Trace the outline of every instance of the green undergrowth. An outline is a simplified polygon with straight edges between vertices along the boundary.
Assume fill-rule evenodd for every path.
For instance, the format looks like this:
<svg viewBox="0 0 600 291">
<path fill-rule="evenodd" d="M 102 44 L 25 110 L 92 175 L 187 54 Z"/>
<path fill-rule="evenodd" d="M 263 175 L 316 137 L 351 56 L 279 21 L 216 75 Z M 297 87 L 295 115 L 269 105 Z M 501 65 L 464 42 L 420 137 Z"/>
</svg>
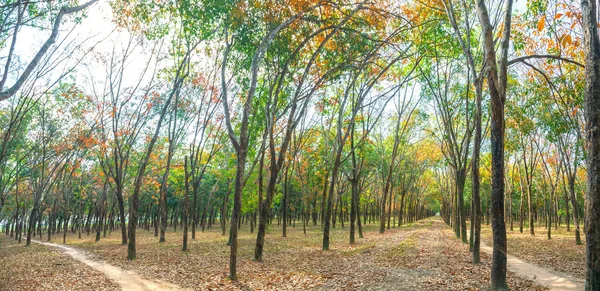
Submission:
<svg viewBox="0 0 600 291">
<path fill-rule="evenodd" d="M 404 239 L 398 244 L 382 254 L 382 259 L 386 261 L 399 261 L 405 259 L 412 254 L 417 250 L 418 232 L 414 232 Z"/>
<path fill-rule="evenodd" d="M 362 245 L 357 245 L 356 247 L 339 251 L 339 253 L 343 256 L 352 256 L 360 254 L 367 252 L 372 249 L 375 248 L 375 244 L 366 244 Z"/>
</svg>

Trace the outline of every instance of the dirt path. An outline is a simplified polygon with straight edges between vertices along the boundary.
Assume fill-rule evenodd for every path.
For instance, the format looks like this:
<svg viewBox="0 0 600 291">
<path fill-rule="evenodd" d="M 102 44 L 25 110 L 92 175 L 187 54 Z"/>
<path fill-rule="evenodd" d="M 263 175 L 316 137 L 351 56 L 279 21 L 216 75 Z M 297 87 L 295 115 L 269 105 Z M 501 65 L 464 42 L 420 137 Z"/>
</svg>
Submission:
<svg viewBox="0 0 600 291">
<path fill-rule="evenodd" d="M 74 259 L 83 263 L 105 274 L 109 278 L 121 286 L 121 290 L 128 291 L 168 290 L 185 290 L 173 284 L 162 282 L 156 282 L 145 280 L 135 273 L 130 271 L 124 270 L 122 268 L 108 264 L 102 261 L 97 261 L 90 258 L 81 251 L 71 247 L 52 243 L 36 241 L 34 239 L 33 242 L 61 249 L 65 253 L 69 255 Z"/>
<path fill-rule="evenodd" d="M 528 279 L 532 280 L 537 284 L 548 287 L 551 290 L 562 290 L 567 291 L 584 290 L 584 280 L 578 279 L 565 274 L 558 273 L 526 262 L 511 255 L 507 255 L 508 270 Z M 492 254 L 492 248 L 482 243 L 481 246 L 481 250 L 491 256 Z"/>
<path fill-rule="evenodd" d="M 69 246 L 48 244 L 62 249 L 74 258 L 89 265 L 105 274 L 125 290 L 177 290 L 182 287 L 193 290 L 408 290 L 436 291 L 441 290 L 485 290 L 489 284 L 491 260 L 487 254 L 482 254 L 482 264 L 472 264 L 468 246 L 464 245 L 439 218 L 430 218 L 390 229 L 381 235 L 376 224 L 367 225 L 364 230 L 365 237 L 353 245 L 347 244 L 348 228 L 335 228 L 332 232 L 333 249 L 326 251 L 321 250 L 322 229 L 318 226 L 311 226 L 305 235 L 301 227 L 288 229 L 288 237 L 282 238 L 275 224 L 271 230 L 266 247 L 268 257 L 261 263 L 252 261 L 255 239 L 255 235 L 246 231 L 241 232 L 238 267 L 238 281 L 233 282 L 227 278 L 226 267 L 229 261 L 229 249 L 225 244 L 227 237 L 221 235 L 220 228 L 206 231 L 199 240 L 193 241 L 189 252 L 182 254 L 180 246 L 180 234 L 171 231 L 167 232 L 167 242 L 160 246 L 152 232 L 139 231 L 139 250 L 143 250 L 133 265 L 123 259 L 124 249 L 118 247 L 120 237 L 118 232 L 99 243 L 93 243 L 93 237 L 88 238 L 89 242 L 74 248 Z M 514 290 L 540 291 L 546 289 L 525 278 L 512 275 L 508 278 L 509 284 Z M 156 282 L 168 282 L 176 285 L 160 284 L 144 281 L 140 276 Z M 123 283 L 132 284 L 129 288 Z"/>
</svg>

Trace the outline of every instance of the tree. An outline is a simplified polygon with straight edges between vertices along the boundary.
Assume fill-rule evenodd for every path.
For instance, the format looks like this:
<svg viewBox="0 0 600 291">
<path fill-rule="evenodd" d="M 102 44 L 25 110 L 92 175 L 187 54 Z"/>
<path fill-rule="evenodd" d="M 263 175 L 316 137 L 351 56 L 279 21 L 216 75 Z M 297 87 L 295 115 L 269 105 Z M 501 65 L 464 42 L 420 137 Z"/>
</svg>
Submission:
<svg viewBox="0 0 600 291">
<path fill-rule="evenodd" d="M 586 66 L 585 107 L 586 113 L 587 163 L 587 188 L 585 208 L 586 256 L 586 264 L 587 268 L 585 290 L 595 290 L 600 288 L 600 210 L 600 166 L 600 53 L 600 37 L 598 33 L 598 16 L 599 3 L 594 0 L 581 0 L 581 7 L 583 18 L 582 24 L 584 32 L 584 47 Z"/>
<path fill-rule="evenodd" d="M 475 89 L 476 101 L 474 119 L 473 153 L 471 158 L 472 178 L 472 209 L 471 230 L 473 263 L 480 263 L 480 242 L 481 220 L 480 183 L 480 173 L 479 169 L 480 163 L 480 154 L 482 138 L 482 106 L 483 84 L 483 76 L 480 68 L 483 64 L 478 67 L 475 60 L 480 58 L 481 51 L 476 54 L 473 52 L 472 37 L 473 29 L 469 19 L 468 8 L 467 1 L 462 1 L 464 12 L 464 37 L 461 33 L 456 17 L 452 1 L 444 1 L 445 10 L 455 34 L 459 40 L 459 44 L 466 58 Z"/>
<path fill-rule="evenodd" d="M 261 261 L 262 257 L 267 220 L 274 194 L 276 185 L 286 158 L 286 153 L 290 144 L 294 131 L 306 113 L 311 98 L 317 90 L 321 86 L 338 71 L 339 66 L 334 66 L 321 75 L 313 76 L 309 74 L 314 67 L 322 66 L 317 63 L 326 45 L 356 13 L 359 9 L 353 9 L 353 11 L 347 14 L 339 23 L 335 23 L 325 29 L 319 29 L 309 34 L 294 48 L 290 58 L 286 59 L 285 63 L 276 78 L 275 87 L 268 90 L 275 93 L 269 95 L 266 110 L 266 132 L 268 140 L 270 165 L 269 166 L 269 178 L 266 190 L 266 196 L 259 208 L 259 221 L 254 260 Z M 283 104 L 283 95 L 288 93 L 282 82 L 290 75 L 290 63 L 303 57 L 300 53 L 310 42 L 316 42 L 316 50 L 307 52 L 308 59 L 298 83 L 288 104 Z M 280 145 L 276 145 L 274 133 L 277 121 L 286 117 L 282 114 L 288 114 L 284 124 L 284 134 Z M 304 82 L 309 82 L 315 77 L 317 81 L 305 88 Z M 287 223 L 284 216 L 284 237 Z M 283 206 L 285 214 L 287 208 L 284 200 Z M 321 40 L 317 38 L 323 34 L 326 34 Z M 323 9 L 332 9 L 330 6 Z M 275 150 L 279 147 L 279 153 Z"/>
<path fill-rule="evenodd" d="M 31 115 L 32 111 L 36 106 L 38 99 L 31 96 L 25 95 L 10 103 L 8 107 L 3 112 L 1 121 L 2 127 L 2 138 L 0 142 L 0 213 L 6 202 L 8 193 L 16 183 L 15 175 L 18 167 L 12 167 L 10 160 L 12 158 L 21 159 L 18 155 L 18 148 L 22 146 L 25 142 L 26 133 L 29 131 L 28 127 L 31 121 Z"/>
<path fill-rule="evenodd" d="M 487 76 L 491 105 L 491 142 L 492 164 L 492 184 L 491 205 L 493 240 L 493 247 L 491 281 L 491 288 L 499 290 L 508 289 L 506 281 L 506 229 L 504 219 L 504 107 L 506 99 L 507 71 L 508 60 L 507 59 L 511 28 L 512 0 L 506 1 L 506 9 L 503 24 L 502 38 L 500 42 L 500 55 L 497 59 L 495 48 L 493 29 L 485 2 L 481 0 L 475 0 L 480 23 L 482 27 L 486 66 L 488 72 Z"/>
<path fill-rule="evenodd" d="M 325 208 L 324 228 L 322 250 L 329 250 L 330 239 L 329 234 L 331 222 L 331 217 L 333 205 L 333 197 L 334 196 L 342 161 L 347 159 L 342 156 L 345 145 L 349 137 L 358 113 L 364 105 L 365 100 L 369 97 L 374 98 L 369 103 L 379 100 L 388 100 L 396 90 L 377 92 L 374 97 L 370 96 L 371 91 L 377 82 L 386 77 L 389 70 L 398 62 L 403 59 L 407 58 L 408 50 L 396 52 L 397 56 L 387 61 L 381 69 L 373 69 L 370 65 L 372 60 L 383 58 L 386 54 L 384 45 L 388 40 L 383 40 L 380 42 L 376 42 L 368 53 L 363 58 L 356 61 L 355 69 L 350 72 L 345 78 L 346 83 L 343 89 L 343 93 L 336 103 L 338 105 L 335 132 L 334 144 L 332 149 L 333 157 L 333 162 L 330 174 L 327 198 L 327 204 Z M 395 88 L 401 88 L 411 77 L 416 65 L 414 65 L 399 81 Z M 385 203 L 385 198 L 381 210 L 383 214 Z M 385 216 L 381 214 L 381 222 Z"/>
<path fill-rule="evenodd" d="M 535 131 L 528 136 L 521 135 L 519 139 L 522 153 L 521 154 L 521 169 L 524 171 L 525 191 L 527 193 L 528 209 L 529 225 L 530 235 L 535 236 L 534 225 L 534 203 L 532 195 L 533 195 L 533 183 L 534 171 L 537 166 L 539 157 L 537 153 L 536 148 L 534 147 L 537 142 L 537 137 Z"/>
<path fill-rule="evenodd" d="M 434 56 L 435 63 L 431 69 L 432 78 L 426 72 L 423 75 L 436 105 L 436 121 L 443 134 L 440 138 L 443 152 L 454 171 L 455 191 L 454 191 L 456 198 L 454 199 L 453 216 L 455 233 L 457 237 L 462 238 L 463 243 L 467 243 L 466 222 L 466 211 L 464 208 L 464 190 L 468 171 L 470 141 L 473 130 L 469 107 L 469 90 L 470 82 L 467 82 L 466 89 L 464 92 L 452 89 L 463 86 L 452 83 L 458 73 L 457 68 L 452 61 L 438 60 L 438 51 L 434 47 L 435 57 Z M 464 109 L 460 108 L 463 101 L 465 105 Z M 467 81 L 469 75 L 470 71 L 467 71 Z M 464 93 L 464 102 L 461 98 Z"/>
<path fill-rule="evenodd" d="M 536 146 L 543 166 L 544 172 L 544 183 L 548 183 L 550 187 L 548 194 L 548 200 L 549 200 L 546 204 L 548 205 L 547 216 L 547 238 L 551 239 L 552 218 L 553 214 L 552 203 L 553 203 L 557 187 L 558 187 L 560 175 L 558 174 L 561 170 L 562 164 L 557 161 L 556 156 L 551 156 L 551 153 L 548 151 L 549 147 L 542 146 L 540 142 L 536 142 Z"/>
<path fill-rule="evenodd" d="M 396 121 L 394 126 L 393 135 L 393 143 L 391 156 L 387 157 L 390 160 L 387 168 L 382 173 L 383 181 L 384 183 L 380 221 L 379 233 L 384 233 L 385 229 L 386 211 L 385 213 L 386 200 L 388 195 L 391 191 L 394 169 L 397 167 L 396 162 L 400 154 L 399 147 L 402 141 L 406 139 L 405 135 L 408 133 L 412 124 L 411 120 L 421 99 L 420 98 L 413 102 L 414 92 L 414 88 L 410 94 L 405 90 L 404 94 L 398 93 L 398 99 L 395 103 L 396 111 L 395 117 Z M 388 212 L 387 215 L 388 219 L 392 214 Z M 404 188 L 400 191 L 405 191 L 408 189 Z M 390 205 L 392 199 L 390 196 Z"/>
<path fill-rule="evenodd" d="M 299 13 L 284 21 L 271 30 L 262 39 L 252 58 L 250 69 L 251 79 L 250 77 L 246 96 L 243 101 L 243 106 L 239 136 L 235 135 L 230 115 L 230 106 L 227 95 L 226 72 L 228 62 L 228 58 L 231 51 L 231 42 L 227 33 L 225 33 L 226 48 L 223 55 L 221 79 L 222 101 L 226 127 L 229 138 L 236 154 L 236 174 L 234 186 L 234 205 L 230 228 L 231 238 L 230 265 L 229 277 L 234 281 L 236 277 L 237 251 L 237 243 L 238 221 L 240 215 L 242 194 L 244 184 L 246 159 L 248 151 L 249 141 L 249 117 L 252 107 L 252 103 L 256 90 L 259 72 L 259 68 L 271 43 L 280 31 L 288 27 L 303 14 Z"/>
<path fill-rule="evenodd" d="M 154 115 L 152 111 L 158 101 L 159 95 L 156 91 L 158 83 L 156 79 L 157 71 L 159 47 L 157 43 L 148 47 L 150 53 L 139 77 L 130 85 L 125 77 L 132 70 L 130 59 L 144 47 L 131 36 L 124 44 L 114 44 L 115 48 L 110 54 L 109 59 L 100 59 L 105 68 L 106 73 L 103 86 L 98 89 L 92 85 L 92 96 L 98 110 L 99 129 L 97 133 L 100 144 L 99 158 L 105 175 L 110 178 L 111 189 L 115 194 L 118 205 L 122 244 L 127 244 L 127 230 L 126 226 L 124 190 L 127 184 L 131 166 L 135 152 L 135 146 L 138 142 L 148 121 Z M 121 53 L 116 50 L 117 46 L 122 48 Z M 137 99 L 138 95 L 142 96 L 141 100 Z M 90 76 L 94 82 L 94 76 Z"/>
<path fill-rule="evenodd" d="M 148 162 L 158 138 L 161 126 L 165 118 L 167 112 L 173 99 L 175 99 L 174 105 L 178 103 L 180 90 L 183 83 L 189 74 L 189 68 L 190 54 L 197 47 L 198 43 L 193 44 L 188 42 L 185 44 L 186 48 L 186 52 L 180 60 L 178 64 L 171 88 L 167 95 L 159 114 L 155 129 L 149 141 L 138 168 L 134 183 L 134 189 L 130 204 L 129 213 L 128 236 L 128 250 L 127 257 L 130 261 L 136 258 L 136 231 L 138 220 L 139 197 L 143 179 L 146 173 L 146 169 Z"/>
<path fill-rule="evenodd" d="M 196 121 L 193 127 L 193 139 L 189 146 L 189 163 L 190 171 L 189 175 L 192 194 L 192 240 L 196 239 L 196 229 L 199 219 L 198 196 L 204 176 L 211 163 L 217 154 L 223 147 L 222 139 L 224 138 L 222 131 L 223 119 L 223 115 L 216 111 L 220 106 L 219 94 L 216 83 L 218 80 L 218 67 L 215 63 L 207 77 L 200 73 L 191 83 L 196 83 L 201 92 L 200 97 L 194 105 L 196 112 Z M 205 213 L 209 206 L 208 201 L 204 208 L 202 219 L 204 221 Z M 202 227 L 204 230 L 204 223 L 202 223 Z M 217 56 L 214 61 L 217 62 Z"/>
<path fill-rule="evenodd" d="M 165 242 L 165 234 L 167 227 L 167 198 L 168 184 L 171 167 L 171 162 L 175 153 L 176 148 L 180 146 L 185 133 L 185 131 L 193 119 L 189 117 L 194 113 L 193 110 L 185 110 L 184 106 L 189 103 L 182 99 L 182 94 L 186 94 L 194 93 L 194 91 L 188 92 L 182 92 L 180 88 L 176 88 L 175 99 L 170 109 L 171 111 L 168 121 L 167 136 L 167 140 L 169 144 L 167 153 L 165 170 L 162 179 L 160 189 L 161 223 L 159 242 Z M 185 172 L 185 178 L 189 178 Z M 188 211 L 186 207 L 184 211 Z"/>
</svg>

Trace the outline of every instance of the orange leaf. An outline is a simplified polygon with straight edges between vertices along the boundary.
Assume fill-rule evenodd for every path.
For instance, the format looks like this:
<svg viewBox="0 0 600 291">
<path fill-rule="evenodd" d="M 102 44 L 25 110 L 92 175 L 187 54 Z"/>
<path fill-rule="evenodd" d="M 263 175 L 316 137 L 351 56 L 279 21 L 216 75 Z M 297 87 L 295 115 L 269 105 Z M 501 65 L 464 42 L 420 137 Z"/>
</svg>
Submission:
<svg viewBox="0 0 600 291">
<path fill-rule="evenodd" d="M 561 44 L 564 48 L 564 46 L 572 44 L 572 39 L 571 35 L 567 34 L 566 34 L 562 36 L 560 42 L 561 40 Z"/>
<path fill-rule="evenodd" d="M 544 29 L 545 25 L 545 17 L 542 17 L 539 21 L 537 25 L 537 27 L 538 31 L 542 31 Z"/>
<path fill-rule="evenodd" d="M 564 15 L 562 13 L 558 13 L 557 15 L 556 13 L 554 20 L 555 18 L 555 20 L 560 18 Z"/>
</svg>

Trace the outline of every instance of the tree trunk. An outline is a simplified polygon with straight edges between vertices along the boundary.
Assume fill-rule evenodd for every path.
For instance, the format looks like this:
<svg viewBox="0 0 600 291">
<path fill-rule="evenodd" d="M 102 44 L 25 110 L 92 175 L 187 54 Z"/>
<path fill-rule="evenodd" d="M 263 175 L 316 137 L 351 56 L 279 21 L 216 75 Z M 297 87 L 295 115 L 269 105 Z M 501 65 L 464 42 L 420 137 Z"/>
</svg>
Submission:
<svg viewBox="0 0 600 291">
<path fill-rule="evenodd" d="M 323 227 L 325 219 L 325 214 L 327 197 L 329 182 L 330 171 L 326 171 L 326 174 L 324 180 L 323 192 L 322 193 L 321 206 L 320 211 L 321 209 L 321 224 Z"/>
<path fill-rule="evenodd" d="M 287 231 L 288 203 L 288 197 L 289 195 L 287 187 L 288 180 L 288 176 L 289 168 L 291 165 L 287 165 L 285 170 L 284 177 L 284 179 L 282 187 L 283 196 L 282 203 L 282 212 L 283 220 L 282 233 L 282 237 L 287 237 Z"/>
<path fill-rule="evenodd" d="M 533 207 L 532 194 L 531 183 L 532 182 L 528 181 L 527 189 L 528 205 L 528 209 L 529 225 L 530 235 L 535 236 L 534 225 L 534 214 Z"/>
<path fill-rule="evenodd" d="M 183 236 L 182 251 L 188 251 L 188 225 L 189 203 L 189 177 L 188 164 L 188 160 L 187 155 L 184 159 L 184 171 L 185 175 L 184 179 L 185 189 L 184 195 L 183 226 Z"/>
<path fill-rule="evenodd" d="M 350 232 L 349 243 L 354 245 L 355 241 L 355 228 L 356 220 L 358 213 L 359 206 L 358 205 L 358 178 L 356 166 L 354 166 L 352 178 L 350 182 L 351 182 L 351 197 L 350 220 Z M 355 160 L 354 153 L 352 159 Z M 360 224 L 360 216 L 358 221 Z"/>
<path fill-rule="evenodd" d="M 337 149 L 333 167 L 331 171 L 331 179 L 329 185 L 329 191 L 327 199 L 327 206 L 325 212 L 324 233 L 323 235 L 322 250 L 329 250 L 330 238 L 329 234 L 330 231 L 331 217 L 333 205 L 333 197 L 335 185 L 341 162 L 341 156 L 343 144 L 339 144 Z"/>
<path fill-rule="evenodd" d="M 476 0 L 477 10 L 482 29 L 484 43 L 485 59 L 487 66 L 488 85 L 491 103 L 491 131 L 492 179 L 491 204 L 493 243 L 491 279 L 491 288 L 495 290 L 502 290 L 509 289 L 506 280 L 507 260 L 506 253 L 507 249 L 506 230 L 504 219 L 504 140 L 505 133 L 504 124 L 504 106 L 506 99 L 507 69 L 507 57 L 511 26 L 512 0 L 506 1 L 506 12 L 504 20 L 502 33 L 500 59 L 496 59 L 494 32 L 484 0 Z"/>
<path fill-rule="evenodd" d="M 525 192 L 521 191 L 521 195 L 519 211 L 519 229 L 520 233 L 523 233 L 524 223 L 524 201 L 524 193 Z"/>
<path fill-rule="evenodd" d="M 468 242 L 467 234 L 466 229 L 466 212 L 464 204 L 464 192 L 466 176 L 466 168 L 465 170 L 461 170 L 456 174 L 457 184 L 458 206 L 460 218 L 460 236 L 463 243 L 467 244 Z"/>
<path fill-rule="evenodd" d="M 122 239 L 121 243 L 122 245 L 126 245 L 128 243 L 127 239 L 127 232 L 125 220 L 125 213 L 123 197 L 122 191 L 122 187 L 119 183 L 116 186 L 116 193 L 119 210 L 120 219 L 121 235 Z"/>
<path fill-rule="evenodd" d="M 236 280 L 237 254 L 237 250 L 238 244 L 237 240 L 238 232 L 238 221 L 240 216 L 242 192 L 243 188 L 245 167 L 247 150 L 247 145 L 240 145 L 240 146 L 237 152 L 237 157 L 236 178 L 234 186 L 234 204 L 230 227 L 231 242 L 230 253 L 229 276 L 231 280 Z M 241 138 L 243 144 L 247 142 L 246 138 Z"/>
<path fill-rule="evenodd" d="M 584 48 L 586 59 L 586 79 L 585 96 L 586 134 L 588 147 L 587 152 L 587 188 L 585 208 L 586 258 L 586 264 L 587 268 L 585 290 L 600 290 L 600 37 L 598 33 L 598 0 L 581 0 L 581 7 L 583 19 L 584 41 Z"/>
<path fill-rule="evenodd" d="M 573 176 L 568 178 L 569 185 L 569 189 L 571 201 L 573 212 L 573 219 L 575 226 L 575 235 L 576 245 L 581 245 L 582 243 L 580 235 L 579 219 L 577 201 L 576 202 L 575 183 L 575 176 Z"/>
<path fill-rule="evenodd" d="M 480 262 L 480 249 L 481 217 L 480 186 L 480 173 L 479 169 L 480 151 L 482 136 L 482 110 L 481 106 L 482 98 L 482 80 L 478 78 L 475 82 L 476 94 L 476 110 L 474 118 L 475 125 L 474 140 L 472 159 L 472 189 L 473 219 L 472 223 L 474 226 L 472 262 L 476 264 Z"/>
<path fill-rule="evenodd" d="M 547 214 L 547 239 L 551 239 L 552 218 L 552 195 L 553 194 L 549 193 L 549 197 L 547 202 L 545 203 L 548 205 Z"/>
<path fill-rule="evenodd" d="M 566 228 L 567 232 L 570 232 L 570 223 L 569 204 L 568 193 L 566 187 L 563 183 L 564 188 L 564 192 L 565 210 L 565 214 Z"/>
</svg>

